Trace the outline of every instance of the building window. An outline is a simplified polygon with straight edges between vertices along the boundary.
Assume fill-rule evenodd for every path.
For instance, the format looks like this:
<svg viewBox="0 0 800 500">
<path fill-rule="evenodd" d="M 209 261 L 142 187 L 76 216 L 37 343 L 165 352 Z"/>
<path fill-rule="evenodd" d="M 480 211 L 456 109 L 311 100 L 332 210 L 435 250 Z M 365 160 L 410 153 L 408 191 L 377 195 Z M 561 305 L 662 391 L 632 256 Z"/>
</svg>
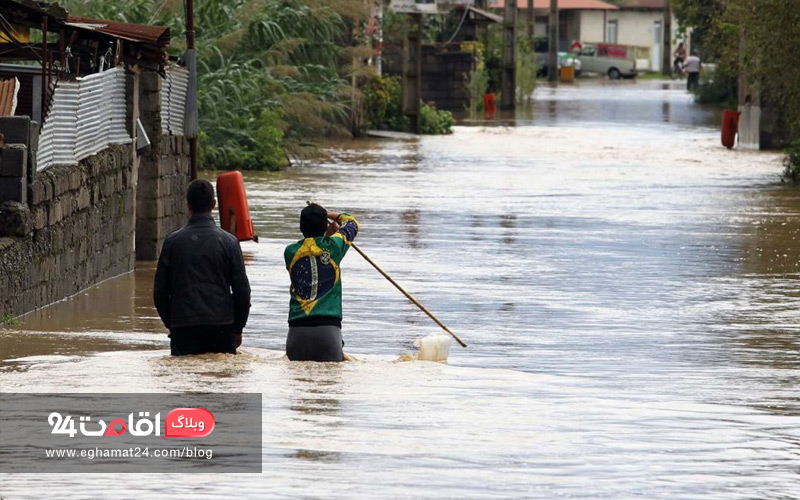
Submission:
<svg viewBox="0 0 800 500">
<path fill-rule="evenodd" d="M 614 44 L 618 43 L 618 20 L 609 20 L 607 24 L 607 31 L 606 42 Z"/>
</svg>

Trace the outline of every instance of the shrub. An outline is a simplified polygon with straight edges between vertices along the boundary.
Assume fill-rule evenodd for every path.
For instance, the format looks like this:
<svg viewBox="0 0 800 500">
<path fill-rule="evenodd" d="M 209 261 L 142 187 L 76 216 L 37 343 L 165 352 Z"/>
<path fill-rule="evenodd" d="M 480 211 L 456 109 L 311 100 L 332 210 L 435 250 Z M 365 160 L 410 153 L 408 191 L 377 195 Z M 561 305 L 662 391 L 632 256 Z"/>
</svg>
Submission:
<svg viewBox="0 0 800 500">
<path fill-rule="evenodd" d="M 276 170 L 288 166 L 289 162 L 284 147 L 283 119 L 279 110 L 264 110 L 256 116 L 234 118 L 228 127 L 211 128 L 206 132 L 202 132 L 200 138 L 200 162 L 204 169 L 227 170 L 239 169 L 244 170 Z"/>
<path fill-rule="evenodd" d="M 785 152 L 784 163 L 785 170 L 784 173 L 784 177 L 790 180 L 795 184 L 800 183 L 800 140 L 795 140 Z"/>
<path fill-rule="evenodd" d="M 400 131 L 407 131 L 410 123 L 408 117 L 403 115 L 402 104 L 402 91 L 400 78 L 396 76 L 381 77 L 375 76 L 369 82 L 363 90 L 367 107 L 367 128 Z M 421 108 L 420 123 L 421 133 L 428 135 L 452 134 L 452 126 L 456 123 L 451 112 L 438 110 L 433 106 L 424 103 Z"/>
<path fill-rule="evenodd" d="M 434 106 L 423 104 L 421 108 L 420 123 L 421 134 L 432 135 L 444 135 L 452 133 L 452 126 L 456 123 L 451 112 L 442 110 L 437 110 Z"/>
<path fill-rule="evenodd" d="M 405 131 L 409 125 L 409 119 L 402 114 L 402 88 L 400 78 L 396 76 L 373 76 L 363 90 L 365 97 L 367 120 L 367 128 L 374 129 L 384 129 L 398 131 Z"/>
<path fill-rule="evenodd" d="M 738 79 L 734 76 L 730 76 L 720 70 L 716 70 L 712 72 L 702 73 L 700 82 L 697 88 L 694 92 L 696 102 L 702 104 L 721 104 L 729 107 L 738 105 Z"/>
</svg>

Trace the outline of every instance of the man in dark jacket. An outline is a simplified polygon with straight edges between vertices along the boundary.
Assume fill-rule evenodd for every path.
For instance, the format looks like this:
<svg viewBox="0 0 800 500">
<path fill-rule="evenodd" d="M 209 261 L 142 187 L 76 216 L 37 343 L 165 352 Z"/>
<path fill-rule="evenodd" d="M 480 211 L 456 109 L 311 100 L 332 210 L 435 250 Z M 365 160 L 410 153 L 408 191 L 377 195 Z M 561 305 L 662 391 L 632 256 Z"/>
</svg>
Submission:
<svg viewBox="0 0 800 500">
<path fill-rule="evenodd" d="M 216 204 L 213 187 L 207 180 L 195 180 L 189 186 L 187 192 L 188 207 L 192 215 L 187 226 L 166 237 L 159 259 L 154 284 L 154 302 L 163 323 L 170 331 L 172 355 L 187 355 L 207 353 L 234 353 L 241 344 L 241 336 L 249 315 L 251 293 L 240 246 L 236 237 L 218 227 L 210 214 Z"/>
</svg>

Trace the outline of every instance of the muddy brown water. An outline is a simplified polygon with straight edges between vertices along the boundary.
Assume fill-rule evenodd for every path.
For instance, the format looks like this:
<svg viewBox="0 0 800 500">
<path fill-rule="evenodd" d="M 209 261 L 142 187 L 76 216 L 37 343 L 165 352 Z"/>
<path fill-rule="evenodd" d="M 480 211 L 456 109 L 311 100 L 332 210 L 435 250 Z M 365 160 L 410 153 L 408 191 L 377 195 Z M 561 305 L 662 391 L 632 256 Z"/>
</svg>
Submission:
<svg viewBox="0 0 800 500">
<path fill-rule="evenodd" d="M 246 182 L 260 243 L 243 243 L 253 290 L 253 308 L 242 355 L 171 360 L 163 330 L 151 305 L 152 264 L 30 315 L 0 333 L 0 382 L 3 392 L 258 391 L 264 393 L 262 475 L 144 476 L 0 475 L 0 494 L 5 498 L 122 498 L 134 491 L 136 498 L 535 498 L 779 499 L 800 497 L 800 407 L 798 337 L 800 318 L 800 193 L 779 184 L 780 158 L 777 154 L 726 150 L 719 145 L 718 111 L 696 107 L 677 84 L 656 82 L 540 87 L 536 102 L 512 117 L 465 120 L 453 136 L 404 141 L 364 140 L 325 145 L 331 160 L 278 173 L 249 173 Z M 341 365 L 292 364 L 281 359 L 289 297 L 281 250 L 297 236 L 297 214 L 307 198 L 357 215 L 363 224 L 360 246 L 470 344 L 466 350 L 453 345 L 449 364 L 395 361 L 417 338 L 437 332 L 436 327 L 354 253 L 344 261 L 346 350 L 359 360 Z"/>
</svg>

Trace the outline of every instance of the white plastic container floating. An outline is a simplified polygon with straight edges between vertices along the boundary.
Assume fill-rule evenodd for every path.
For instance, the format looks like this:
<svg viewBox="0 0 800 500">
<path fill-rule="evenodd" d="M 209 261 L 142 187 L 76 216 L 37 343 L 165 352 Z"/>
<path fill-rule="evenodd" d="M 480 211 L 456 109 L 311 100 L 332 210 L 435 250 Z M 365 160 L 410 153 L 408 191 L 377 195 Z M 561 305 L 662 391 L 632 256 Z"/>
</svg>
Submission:
<svg viewBox="0 0 800 500">
<path fill-rule="evenodd" d="M 450 350 L 451 340 L 449 336 L 444 334 L 428 336 L 422 339 L 415 340 L 414 344 L 418 349 L 417 360 L 424 361 L 435 361 L 440 362 L 447 361 Z"/>
</svg>

